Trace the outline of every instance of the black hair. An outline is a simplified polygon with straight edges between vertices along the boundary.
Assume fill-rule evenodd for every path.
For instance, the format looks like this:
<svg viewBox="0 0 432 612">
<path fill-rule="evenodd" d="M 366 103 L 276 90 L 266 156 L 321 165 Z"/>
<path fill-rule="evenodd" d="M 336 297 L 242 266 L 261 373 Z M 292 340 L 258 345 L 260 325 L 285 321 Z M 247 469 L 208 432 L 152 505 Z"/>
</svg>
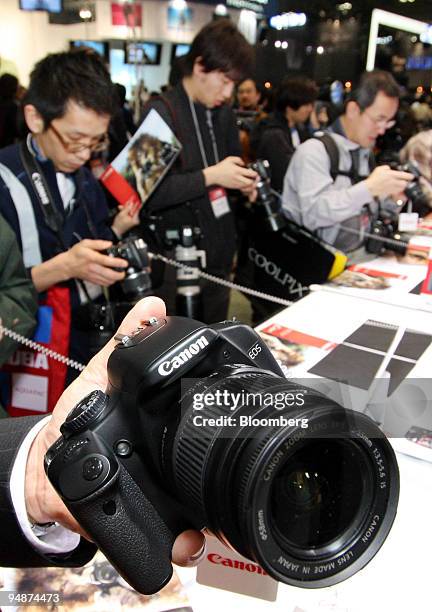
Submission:
<svg viewBox="0 0 432 612">
<path fill-rule="evenodd" d="M 5 73 L 0 76 L 0 100 L 5 101 L 14 100 L 16 96 L 18 89 L 19 82 L 16 76 L 8 73 Z"/>
<path fill-rule="evenodd" d="M 122 84 L 118 83 L 114 83 L 114 86 L 120 107 L 123 107 L 126 102 L 126 92 L 127 94 L 126 87 Z"/>
<path fill-rule="evenodd" d="M 118 103 L 116 93 L 108 71 L 101 57 L 91 49 L 77 49 L 67 52 L 50 54 L 38 62 L 31 73 L 28 91 L 23 101 L 23 105 L 30 104 L 34 106 L 43 118 L 46 128 L 55 119 L 64 116 L 68 102 L 72 101 L 99 114 L 113 115 L 118 107 Z"/>
<path fill-rule="evenodd" d="M 283 80 L 276 93 L 276 108 L 279 113 L 284 113 L 287 107 L 297 111 L 303 105 L 312 103 L 317 99 L 319 90 L 318 87 L 314 81 L 305 77 L 298 76 L 294 77 L 289 77 Z"/>
<path fill-rule="evenodd" d="M 370 72 L 365 72 L 361 77 L 358 85 L 346 102 L 355 101 L 362 111 L 371 106 L 374 102 L 378 93 L 381 92 L 391 98 L 399 98 L 401 94 L 401 90 L 398 84 L 394 78 L 389 72 L 381 70 L 375 70 Z"/>
<path fill-rule="evenodd" d="M 239 81 L 252 71 L 254 52 L 253 48 L 229 19 L 219 19 L 209 23 L 200 30 L 192 42 L 190 49 L 183 62 L 184 76 L 191 76 L 195 62 L 199 58 L 205 71 L 210 72 L 214 70 L 219 70 L 235 81 Z"/>
</svg>

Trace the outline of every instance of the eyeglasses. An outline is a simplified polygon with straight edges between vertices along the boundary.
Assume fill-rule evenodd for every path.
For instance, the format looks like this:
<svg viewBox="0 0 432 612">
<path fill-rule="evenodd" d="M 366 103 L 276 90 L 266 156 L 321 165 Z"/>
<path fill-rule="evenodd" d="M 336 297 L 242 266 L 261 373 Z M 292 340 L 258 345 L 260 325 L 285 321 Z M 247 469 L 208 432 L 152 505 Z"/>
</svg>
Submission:
<svg viewBox="0 0 432 612">
<path fill-rule="evenodd" d="M 376 119 L 369 115 L 369 113 L 365 110 L 361 111 L 377 126 L 381 128 L 386 130 L 391 128 L 396 124 L 396 120 Z"/>
<path fill-rule="evenodd" d="M 109 138 L 107 133 L 87 144 L 80 142 L 67 142 L 64 138 L 51 122 L 48 129 L 51 129 L 58 139 L 64 148 L 68 153 L 79 153 L 87 149 L 92 152 L 99 152 L 105 150 L 108 146 L 109 142 Z"/>
</svg>

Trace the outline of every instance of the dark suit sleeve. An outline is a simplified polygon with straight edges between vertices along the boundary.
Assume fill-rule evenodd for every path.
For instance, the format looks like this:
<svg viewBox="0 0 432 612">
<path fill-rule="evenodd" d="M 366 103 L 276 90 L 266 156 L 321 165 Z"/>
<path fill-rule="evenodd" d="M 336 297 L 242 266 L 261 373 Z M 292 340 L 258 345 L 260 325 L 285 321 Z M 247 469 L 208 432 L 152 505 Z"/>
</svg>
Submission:
<svg viewBox="0 0 432 612">
<path fill-rule="evenodd" d="M 69 566 L 74 567 L 83 565 L 91 559 L 96 551 L 96 547 L 92 544 L 83 539 L 75 550 L 65 555 L 46 555 L 34 549 L 25 537 L 21 530 L 14 511 L 10 494 L 10 475 L 17 452 L 22 442 L 29 431 L 42 417 L 35 417 L 9 418 L 0 419 L 0 559 L 0 566 L 9 567 Z"/>
<path fill-rule="evenodd" d="M 295 150 L 291 143 L 287 134 L 279 129 L 269 129 L 263 133 L 256 153 L 258 159 L 267 159 L 270 165 L 271 182 L 272 188 L 281 193 L 283 189 L 283 183 L 285 174 Z"/>
</svg>

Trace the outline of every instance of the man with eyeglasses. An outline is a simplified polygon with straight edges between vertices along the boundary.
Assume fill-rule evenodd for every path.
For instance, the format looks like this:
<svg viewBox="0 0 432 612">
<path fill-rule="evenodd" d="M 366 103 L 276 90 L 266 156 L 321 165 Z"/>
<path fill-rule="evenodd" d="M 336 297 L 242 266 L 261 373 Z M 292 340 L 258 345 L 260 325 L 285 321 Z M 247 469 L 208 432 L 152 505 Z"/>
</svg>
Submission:
<svg viewBox="0 0 432 612">
<path fill-rule="evenodd" d="M 387 165 L 375 167 L 372 151 L 377 138 L 396 123 L 394 118 L 398 109 L 400 89 L 390 73 L 379 70 L 363 74 L 357 89 L 345 104 L 344 112 L 328 129 L 323 139 L 322 133 L 300 145 L 294 154 L 284 179 L 282 201 L 284 210 L 289 218 L 315 232 L 324 240 L 347 253 L 362 247 L 364 233 L 369 229 L 372 221 L 385 209 L 397 212 L 398 208 L 396 202 L 402 195 L 407 185 L 414 177 L 409 173 L 393 170 Z M 334 172 L 329 152 L 330 145 L 334 146 L 338 165 Z"/>
<path fill-rule="evenodd" d="M 139 220 L 128 215 L 127 209 L 116 215 L 111 228 L 107 223 L 109 212 L 104 194 L 98 182 L 84 165 L 95 151 L 99 151 L 107 146 L 107 132 L 110 119 L 117 107 L 113 84 L 102 59 L 89 49 L 74 51 L 49 55 L 37 63 L 31 75 L 28 91 L 23 103 L 24 116 L 29 132 L 26 142 L 13 145 L 0 151 L 0 212 L 16 233 L 26 266 L 41 298 L 54 286 L 67 286 L 70 291 L 72 319 L 70 357 L 84 363 L 88 360 L 87 335 L 74 328 L 75 313 L 79 304 L 89 299 L 100 299 L 102 288 L 123 279 L 127 261 L 105 255 L 104 250 Z"/>
</svg>

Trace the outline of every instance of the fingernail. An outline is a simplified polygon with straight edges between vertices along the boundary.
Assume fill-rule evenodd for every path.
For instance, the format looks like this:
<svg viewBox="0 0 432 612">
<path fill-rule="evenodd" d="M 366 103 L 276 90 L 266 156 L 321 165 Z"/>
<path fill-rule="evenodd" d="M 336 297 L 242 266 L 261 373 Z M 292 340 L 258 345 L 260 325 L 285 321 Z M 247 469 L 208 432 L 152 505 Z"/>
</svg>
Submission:
<svg viewBox="0 0 432 612">
<path fill-rule="evenodd" d="M 206 539 L 204 539 L 204 543 L 201 549 L 196 553 L 190 557 L 184 565 L 186 567 L 194 567 L 198 565 L 202 561 L 203 561 L 206 556 L 207 550 L 207 543 Z"/>
</svg>

